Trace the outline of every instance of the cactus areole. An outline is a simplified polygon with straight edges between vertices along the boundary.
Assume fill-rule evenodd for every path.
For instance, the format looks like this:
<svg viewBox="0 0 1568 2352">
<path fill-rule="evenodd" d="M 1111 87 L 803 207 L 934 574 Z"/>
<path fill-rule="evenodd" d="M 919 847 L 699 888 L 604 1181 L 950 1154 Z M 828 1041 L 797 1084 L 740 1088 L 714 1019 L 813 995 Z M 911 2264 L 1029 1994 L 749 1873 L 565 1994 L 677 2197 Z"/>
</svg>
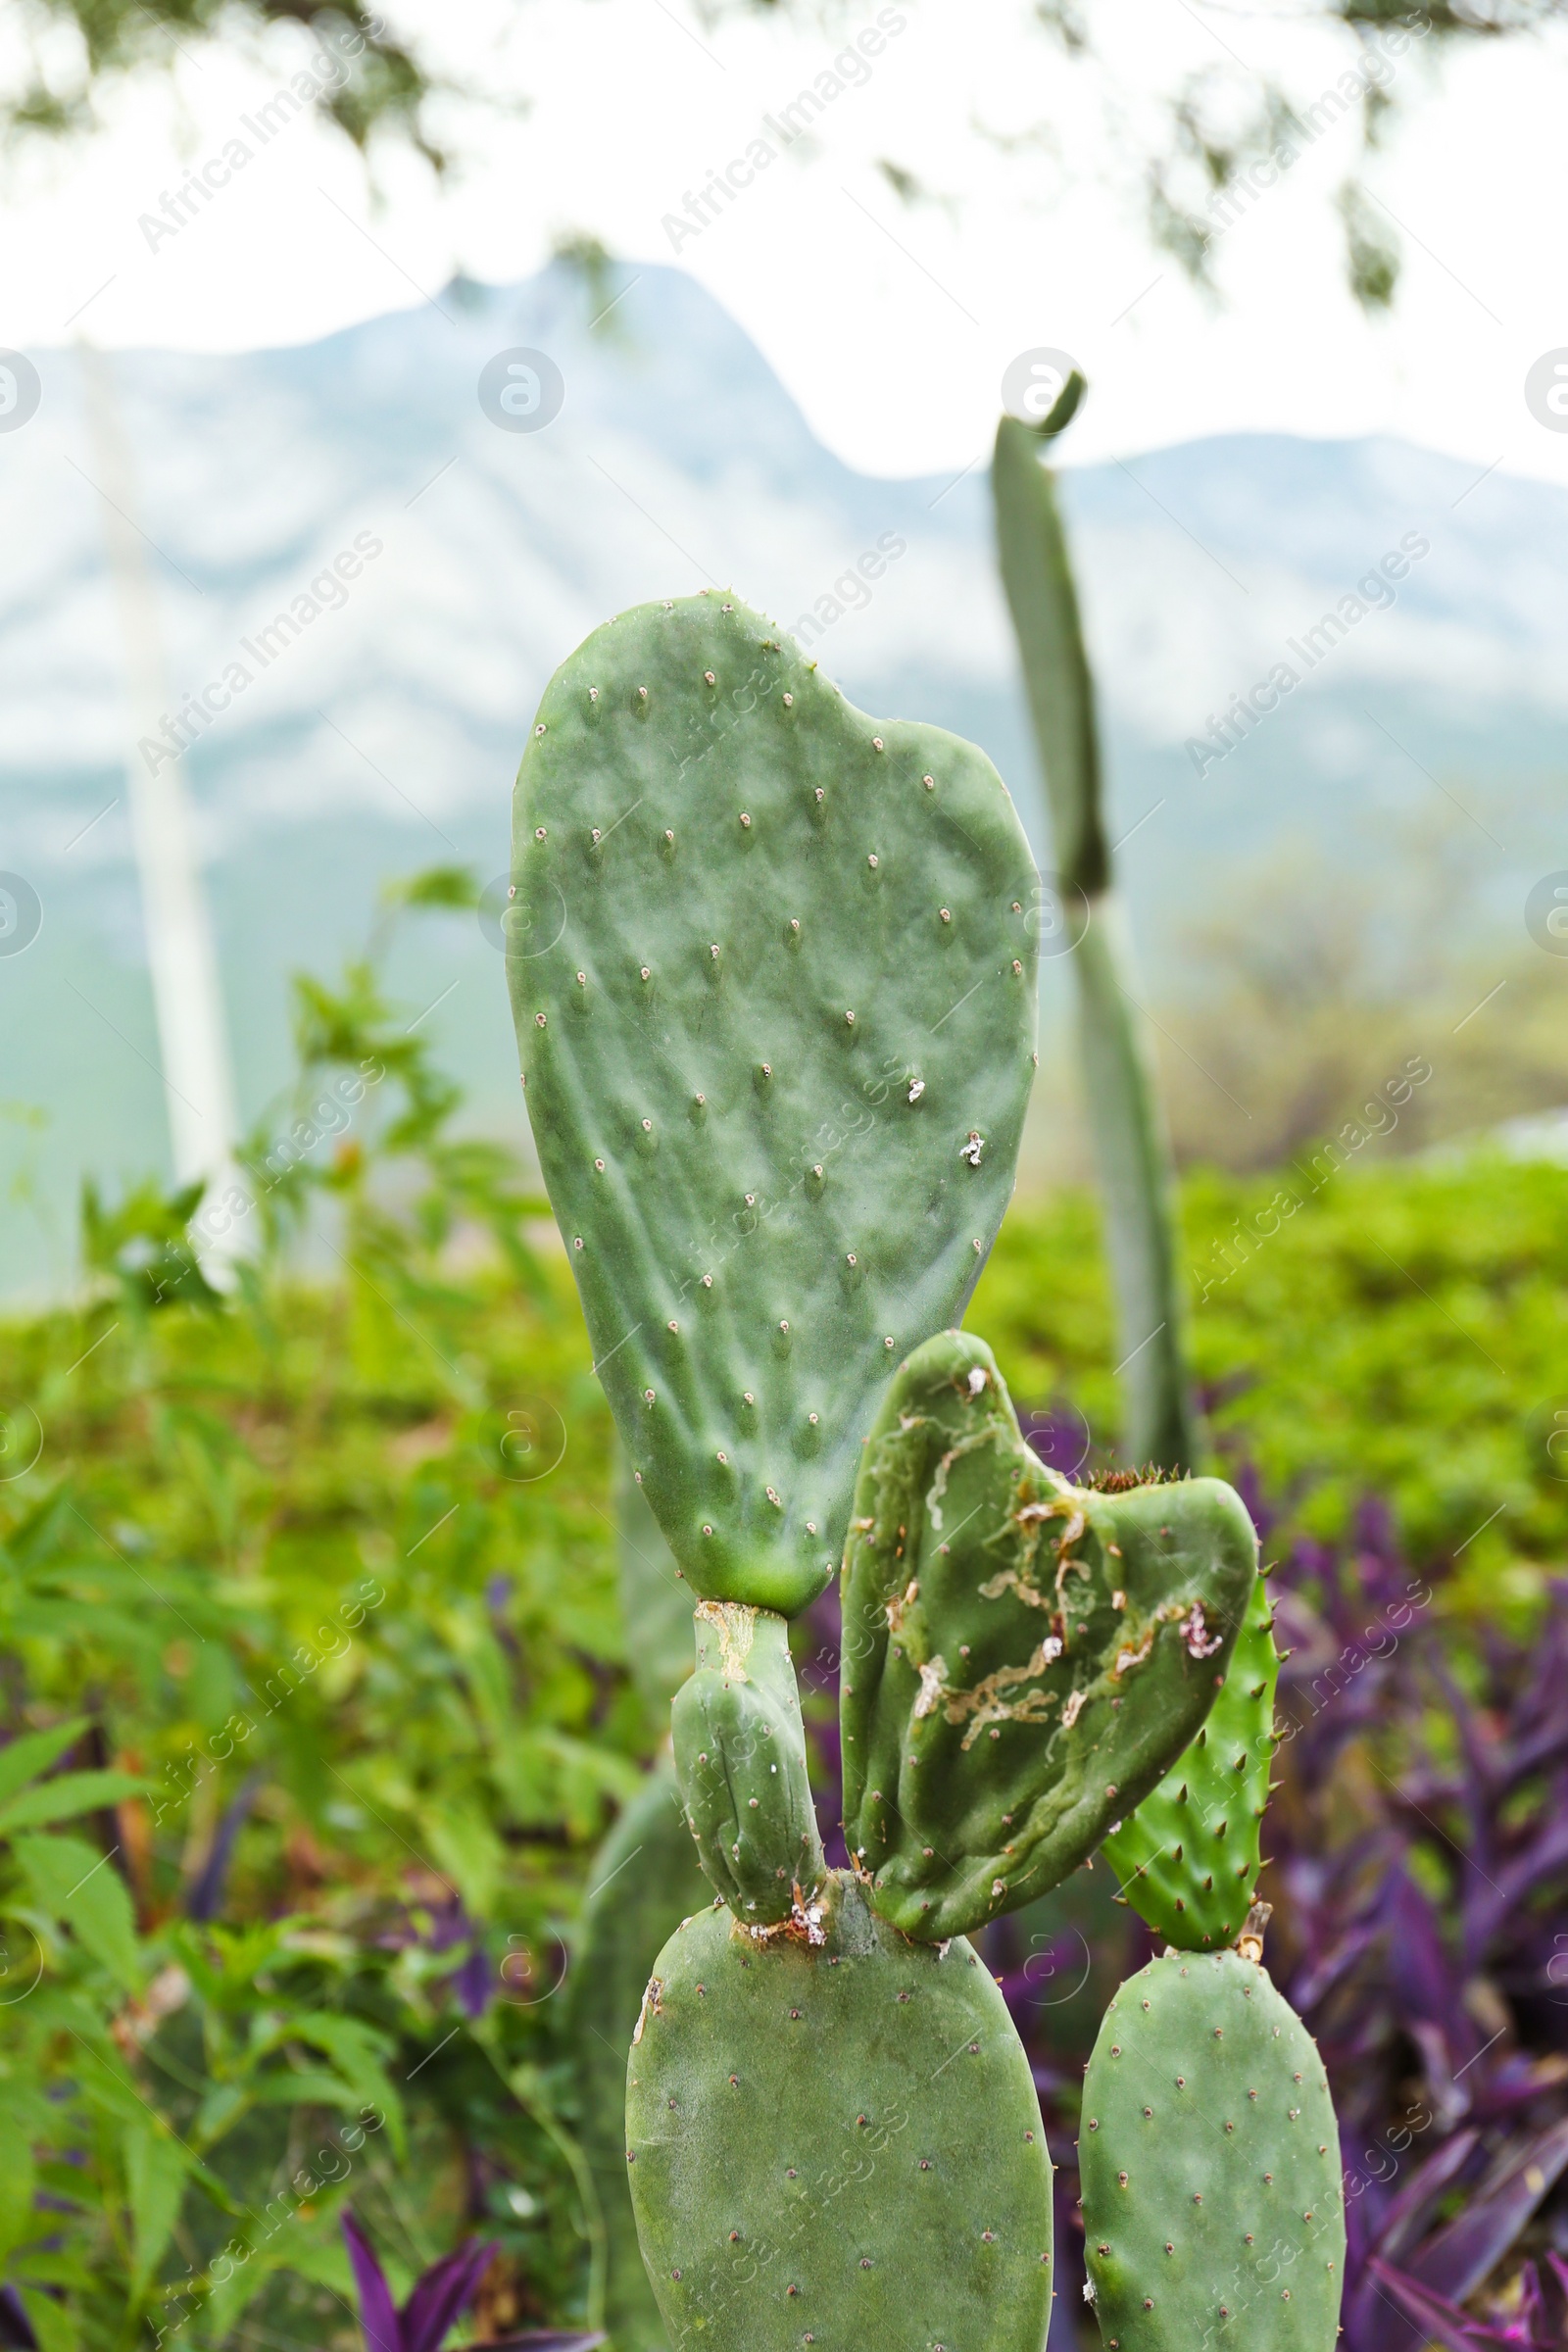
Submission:
<svg viewBox="0 0 1568 2352">
<path fill-rule="evenodd" d="M 911 1347 L 959 1318 L 1006 1205 L 1033 1070 L 1037 1012 L 1035 865 L 1004 784 L 980 751 L 937 729 L 865 717 L 764 619 L 726 593 L 640 606 L 596 631 L 551 679 L 522 759 L 514 801 L 513 899 L 505 918 L 509 975 L 531 1129 L 581 1297 L 598 1371 L 643 1488 L 694 1595 L 797 1613 L 836 1573 L 868 1409 Z"/>
</svg>

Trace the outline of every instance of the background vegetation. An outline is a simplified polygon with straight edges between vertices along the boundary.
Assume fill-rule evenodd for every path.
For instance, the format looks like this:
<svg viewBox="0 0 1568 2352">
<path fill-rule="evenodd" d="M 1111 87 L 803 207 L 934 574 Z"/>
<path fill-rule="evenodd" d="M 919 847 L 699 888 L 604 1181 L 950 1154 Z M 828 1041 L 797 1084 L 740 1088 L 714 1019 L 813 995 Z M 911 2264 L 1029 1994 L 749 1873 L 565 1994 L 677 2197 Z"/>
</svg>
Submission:
<svg viewBox="0 0 1568 2352">
<path fill-rule="evenodd" d="M 337 2223 L 352 2198 L 399 2288 L 469 2228 L 497 2245 L 468 2330 L 593 2315 L 604 2230 L 580 2144 L 564 2021 L 573 1926 L 598 1841 L 654 1753 L 661 1730 L 629 1672 L 617 1595 L 611 1429 L 553 1226 L 504 1152 L 457 1134 L 458 1100 L 367 965 L 298 991 L 299 1086 L 248 1150 L 255 1243 L 229 1298 L 211 1292 L 183 1238 L 190 1203 L 144 1190 L 83 1204 L 89 1281 L 78 1299 L 0 1329 L 0 2111 L 7 2125 L 0 2337 L 45 2345 L 354 2343 L 353 2287 Z M 1483 1157 L 1379 1164 L 1353 1151 L 1328 1174 L 1191 1175 L 1182 1201 L 1199 1364 L 1219 1455 L 1271 1503 L 1270 1557 L 1352 1540 L 1366 1495 L 1387 1497 L 1390 1544 L 1447 1573 L 1436 1607 L 1462 1678 L 1477 1618 L 1539 1627 L 1568 1534 L 1568 1396 L 1560 1370 L 1561 1297 L 1568 1278 L 1568 1170 Z M 1069 1195 L 1014 1207 L 971 1310 L 1061 1467 L 1103 1463 L 1115 1397 L 1095 1204 Z M 1047 2076 L 1064 2053 L 1049 2012 L 1029 2032 Z M 465 886 L 437 875 L 410 895 L 449 903 Z"/>
</svg>

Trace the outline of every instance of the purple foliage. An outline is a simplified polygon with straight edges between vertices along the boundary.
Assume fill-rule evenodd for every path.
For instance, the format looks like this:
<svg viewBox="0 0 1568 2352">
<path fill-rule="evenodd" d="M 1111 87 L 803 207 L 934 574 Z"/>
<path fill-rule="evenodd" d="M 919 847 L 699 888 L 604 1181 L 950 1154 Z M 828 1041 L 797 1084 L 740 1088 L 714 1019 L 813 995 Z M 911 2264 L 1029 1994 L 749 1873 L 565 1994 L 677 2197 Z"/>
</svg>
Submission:
<svg viewBox="0 0 1568 2352">
<path fill-rule="evenodd" d="M 1561 2284 L 1546 2256 L 1568 2251 L 1568 2207 L 1556 2193 L 1568 2157 L 1568 1580 L 1553 1581 L 1533 1639 L 1513 1642 L 1494 1628 L 1444 1624 L 1440 1576 L 1411 1577 L 1381 1515 L 1364 1512 L 1348 1555 L 1300 1545 L 1280 1578 L 1279 1629 L 1293 1652 L 1281 1677 L 1282 1789 L 1266 1825 L 1280 1928 L 1270 1955 L 1278 1979 L 1320 2041 L 1340 2109 L 1350 2231 L 1344 2325 L 1347 2352 L 1418 2352 L 1428 2341 L 1564 2343 Z M 1493 2310 L 1484 2328 L 1458 2310 L 1490 2284 Z"/>
<path fill-rule="evenodd" d="M 39 2352 L 38 2338 L 17 2289 L 9 2283 L 0 2287 L 0 2344 L 10 2348 L 10 2352 Z"/>
<path fill-rule="evenodd" d="M 342 2227 L 358 2292 L 365 2352 L 440 2352 L 450 2331 L 470 2305 L 495 2249 L 491 2242 L 470 2238 L 424 2270 L 402 2308 L 395 2307 L 391 2289 L 373 2249 L 351 2210 L 342 2216 Z M 604 2340 L 603 2333 L 542 2328 L 467 2346 L 464 2352 L 592 2352 Z"/>
<path fill-rule="evenodd" d="M 249 1773 L 222 1815 L 202 1867 L 186 1898 L 186 1915 L 195 1922 L 207 1923 L 220 1916 L 227 1877 L 237 1839 L 251 1812 L 265 1777 L 258 1769 Z"/>
<path fill-rule="evenodd" d="M 450 1888 L 444 1898 L 411 1906 L 384 1928 L 376 1939 L 383 1948 L 397 1950 L 417 1946 L 438 1954 L 469 1946 L 453 1975 L 445 1980 L 446 1987 L 471 2022 L 483 2017 L 495 1993 L 497 1977 L 483 1943 L 481 1927 L 468 1914 L 456 1890 Z"/>
<path fill-rule="evenodd" d="M 1020 1417 L 1020 1428 L 1025 1442 L 1048 1466 L 1065 1478 L 1083 1481 L 1088 1474 L 1093 1444 L 1088 1419 L 1074 1406 L 1062 1400 L 1049 1408 L 1039 1408 Z"/>
</svg>

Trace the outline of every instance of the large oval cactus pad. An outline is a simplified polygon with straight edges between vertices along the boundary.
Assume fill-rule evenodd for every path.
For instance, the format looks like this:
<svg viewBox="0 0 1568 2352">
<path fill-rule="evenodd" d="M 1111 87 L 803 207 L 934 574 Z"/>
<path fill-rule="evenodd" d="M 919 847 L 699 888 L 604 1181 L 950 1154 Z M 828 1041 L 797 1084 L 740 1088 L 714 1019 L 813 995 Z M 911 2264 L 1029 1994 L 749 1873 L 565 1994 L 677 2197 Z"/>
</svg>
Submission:
<svg viewBox="0 0 1568 2352">
<path fill-rule="evenodd" d="M 908 1348 L 958 1316 L 1008 1200 L 1032 1073 L 1036 1024 L 1036 870 L 1004 787 L 984 755 L 944 731 L 860 714 L 767 621 L 725 595 L 635 608 L 591 636 L 548 686 L 516 783 L 508 961 L 529 1113 L 551 1200 L 566 1241 L 602 1380 L 647 1495 L 694 1593 L 794 1613 L 824 1586 L 838 1562 L 859 1445 L 884 1383 Z"/>
<path fill-rule="evenodd" d="M 1164 1956 L 1125 1983 L 1106 2013 L 1085 2080 L 1079 2147 L 1088 2272 L 1105 2352 L 1334 2352 L 1344 2278 L 1346 2228 L 1338 2131 L 1326 2075 L 1315 2045 L 1261 1965 L 1230 1952 Z"/>
<path fill-rule="evenodd" d="M 1280 1660 L 1272 1639 L 1273 1609 L 1259 1575 L 1221 1690 L 1202 1728 L 1156 1787 L 1105 1841 L 1103 1850 L 1127 1900 L 1156 1933 L 1181 1949 L 1219 1949 L 1234 1940 L 1249 1914 L 1260 1867 L 1260 1826 L 1267 1803 L 1274 1745 L 1274 1703 Z"/>
<path fill-rule="evenodd" d="M 854 1879 L 839 1873 L 827 1885 L 815 1943 L 782 1935 L 761 1941 L 719 1909 L 687 1921 L 657 1960 L 627 2072 L 627 2131 L 631 2184 L 645 2260 L 675 2352 L 793 2352 L 808 2341 L 834 2352 L 1041 2352 L 1053 2295 L 1051 2170 L 1029 2065 L 996 1984 L 961 1938 L 941 1949 L 913 1944 L 873 1915 Z"/>
<path fill-rule="evenodd" d="M 973 1335 L 950 1331 L 925 1344 L 901 1369 L 864 1452 L 844 1568 L 843 1723 L 846 1831 L 851 1850 L 874 1877 L 873 1903 L 907 1934 L 939 1938 L 1000 1916 L 1056 1886 L 1158 1781 L 1212 1707 L 1255 1581 L 1257 1541 L 1241 1498 L 1223 1482 L 1203 1478 L 1104 1493 L 1070 1488 L 1026 1446 L 990 1348 Z"/>
</svg>

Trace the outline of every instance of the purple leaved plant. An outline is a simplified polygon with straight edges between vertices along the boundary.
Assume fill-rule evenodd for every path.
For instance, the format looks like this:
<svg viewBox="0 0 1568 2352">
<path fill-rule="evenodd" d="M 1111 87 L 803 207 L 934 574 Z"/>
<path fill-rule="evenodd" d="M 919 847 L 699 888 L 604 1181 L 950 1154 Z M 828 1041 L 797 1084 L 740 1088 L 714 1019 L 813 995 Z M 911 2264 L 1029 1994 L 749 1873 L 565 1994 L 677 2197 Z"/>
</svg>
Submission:
<svg viewBox="0 0 1568 2352">
<path fill-rule="evenodd" d="M 1417 2326 L 1418 2339 L 1443 2347 L 1445 2352 L 1561 2352 L 1568 2339 L 1568 2265 L 1549 2252 L 1542 2264 L 1527 2264 L 1520 2276 L 1517 2306 L 1511 2316 L 1497 2324 L 1473 2318 L 1450 2301 L 1433 2293 L 1392 2266 L 1377 2260 L 1372 2267 L 1395 2307 Z"/>
<path fill-rule="evenodd" d="M 1532 1640 L 1443 1621 L 1440 1572 L 1411 1577 L 1381 1515 L 1365 1512 L 1348 1554 L 1299 1546 L 1280 1579 L 1279 1640 L 1293 1651 L 1280 1680 L 1281 1785 L 1264 1832 L 1273 1864 L 1263 1887 L 1279 1909 L 1269 1963 L 1321 2045 L 1340 2112 L 1349 2237 L 1343 2326 L 1346 2352 L 1422 2352 L 1427 2343 L 1567 2344 L 1559 2272 L 1568 2236 L 1568 1581 L 1553 1581 Z"/>
<path fill-rule="evenodd" d="M 377 2256 L 352 2212 L 344 2212 L 342 2226 L 358 2293 L 365 2352 L 440 2352 L 451 2330 L 470 2305 L 495 2249 L 490 2241 L 470 2238 L 424 2270 L 402 2306 L 397 2306 Z M 528 2330 L 465 2346 L 465 2352 L 588 2352 L 605 2341 L 602 2332 L 548 2328 Z"/>
</svg>

